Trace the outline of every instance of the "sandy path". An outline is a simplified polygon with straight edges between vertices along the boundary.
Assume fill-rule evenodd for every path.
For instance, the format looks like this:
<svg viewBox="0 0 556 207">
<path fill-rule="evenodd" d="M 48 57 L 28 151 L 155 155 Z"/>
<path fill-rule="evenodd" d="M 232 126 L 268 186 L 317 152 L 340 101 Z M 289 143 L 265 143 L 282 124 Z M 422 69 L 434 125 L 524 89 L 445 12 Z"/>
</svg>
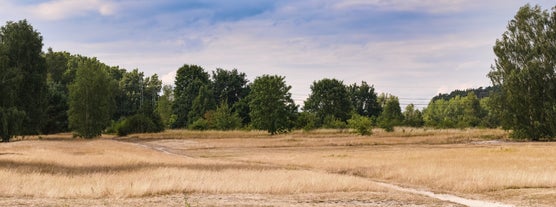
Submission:
<svg viewBox="0 0 556 207">
<path fill-rule="evenodd" d="M 496 202 L 492 202 L 480 200 L 469 199 L 449 194 L 437 194 L 430 191 L 422 190 L 411 188 L 403 187 L 388 183 L 380 182 L 374 182 L 381 186 L 382 186 L 399 191 L 406 192 L 414 194 L 422 195 L 441 200 L 460 204 L 472 207 L 510 207 L 514 205 L 509 205 Z"/>
</svg>

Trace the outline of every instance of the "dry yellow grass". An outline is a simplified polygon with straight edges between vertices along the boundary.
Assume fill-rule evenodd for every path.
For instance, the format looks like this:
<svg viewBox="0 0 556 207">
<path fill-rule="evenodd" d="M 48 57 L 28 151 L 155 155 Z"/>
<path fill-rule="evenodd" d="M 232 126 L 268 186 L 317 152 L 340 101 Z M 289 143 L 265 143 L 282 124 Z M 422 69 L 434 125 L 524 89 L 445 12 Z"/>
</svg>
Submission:
<svg viewBox="0 0 556 207">
<path fill-rule="evenodd" d="M 171 130 L 157 134 L 141 134 L 124 137 L 106 136 L 102 139 L 92 140 L 71 139 L 71 134 L 39 137 L 28 137 L 23 141 L 0 145 L 0 177 L 10 177 L 0 180 L 0 196 L 47 198 L 106 198 L 149 197 L 186 192 L 192 195 L 220 195 L 247 194 L 285 196 L 291 194 L 309 194 L 346 193 L 353 196 L 359 192 L 370 193 L 379 199 L 398 199 L 410 204 L 407 197 L 426 205 L 447 205 L 447 203 L 410 194 L 397 192 L 376 185 L 373 181 L 381 181 L 438 192 L 449 193 L 477 199 L 494 200 L 521 205 L 549 205 L 556 202 L 556 143 L 516 143 L 507 141 L 506 131 L 482 129 L 444 130 L 397 128 L 395 132 L 389 133 L 376 129 L 371 137 L 358 136 L 336 130 L 298 131 L 288 134 L 272 136 L 260 131 L 200 132 L 181 130 Z M 283 202 L 277 205 L 290 205 Z"/>
<path fill-rule="evenodd" d="M 369 181 L 358 177 L 301 170 L 283 169 L 275 167 L 251 164 L 246 164 L 198 158 L 191 158 L 169 155 L 130 144 L 107 140 L 96 140 L 92 141 L 24 141 L 0 145 L 0 177 L 9 179 L 0 179 L 0 191 L 3 196 L 34 196 L 58 198 L 63 197 L 104 197 L 108 196 L 123 197 L 151 195 L 184 192 L 213 193 L 266 193 L 277 194 L 319 192 L 366 191 L 385 191 L 385 189 L 374 185 Z"/>
<path fill-rule="evenodd" d="M 265 138 L 190 139 L 186 141 L 179 137 L 170 140 L 149 142 L 154 145 L 178 149 L 187 155 L 221 160 L 242 161 L 248 163 L 263 163 L 276 166 L 284 166 L 292 168 L 318 170 L 335 173 L 354 175 L 419 188 L 423 188 L 438 192 L 451 193 L 478 198 L 483 198 L 486 194 L 489 199 L 515 200 L 517 194 L 509 195 L 508 190 L 521 189 L 526 190 L 532 195 L 546 195 L 533 200 L 535 205 L 556 203 L 556 174 L 552 173 L 556 170 L 556 143 L 534 143 L 512 142 L 507 140 L 507 132 L 500 130 L 476 129 L 454 130 L 440 130 L 400 128 L 396 132 L 388 134 L 377 129 L 372 137 L 364 137 L 352 135 L 334 136 L 326 136 L 326 131 L 320 131 L 315 135 L 310 133 L 302 137 L 301 132 Z"/>
</svg>

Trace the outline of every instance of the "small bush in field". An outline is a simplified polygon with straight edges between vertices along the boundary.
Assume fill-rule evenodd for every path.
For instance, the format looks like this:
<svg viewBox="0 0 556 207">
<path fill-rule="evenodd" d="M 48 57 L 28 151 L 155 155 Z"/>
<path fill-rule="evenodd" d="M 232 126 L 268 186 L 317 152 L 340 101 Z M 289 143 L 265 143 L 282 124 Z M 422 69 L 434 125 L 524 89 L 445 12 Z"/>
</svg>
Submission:
<svg viewBox="0 0 556 207">
<path fill-rule="evenodd" d="M 209 122 L 205 119 L 201 118 L 188 125 L 188 129 L 193 130 L 200 130 L 198 131 L 208 130 L 210 127 Z"/>
<path fill-rule="evenodd" d="M 358 134 L 363 135 L 371 135 L 372 133 L 372 122 L 370 118 L 368 117 L 357 115 L 353 115 L 351 119 L 348 120 L 348 124 L 349 128 L 354 129 Z"/>
</svg>

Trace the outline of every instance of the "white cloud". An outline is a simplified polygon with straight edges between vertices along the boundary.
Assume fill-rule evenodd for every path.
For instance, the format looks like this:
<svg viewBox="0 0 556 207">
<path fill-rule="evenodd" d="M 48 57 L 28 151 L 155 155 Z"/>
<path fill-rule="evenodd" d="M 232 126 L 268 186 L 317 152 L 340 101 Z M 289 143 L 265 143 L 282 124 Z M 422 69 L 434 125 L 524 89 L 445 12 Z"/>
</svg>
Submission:
<svg viewBox="0 0 556 207">
<path fill-rule="evenodd" d="M 90 12 L 95 12 L 104 16 L 112 15 L 115 13 L 116 5 L 110 2 L 102 0 L 55 0 L 39 4 L 30 8 L 30 11 L 35 15 L 42 19 L 51 20 L 60 20 L 69 18 L 77 16 L 82 16 Z"/>
</svg>

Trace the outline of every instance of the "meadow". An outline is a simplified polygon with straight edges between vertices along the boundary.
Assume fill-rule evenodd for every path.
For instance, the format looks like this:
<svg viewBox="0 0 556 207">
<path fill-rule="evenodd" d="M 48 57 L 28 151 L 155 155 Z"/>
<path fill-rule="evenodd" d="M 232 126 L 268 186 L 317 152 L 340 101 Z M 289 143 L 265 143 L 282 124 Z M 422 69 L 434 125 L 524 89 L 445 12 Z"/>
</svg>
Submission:
<svg viewBox="0 0 556 207">
<path fill-rule="evenodd" d="M 549 206 L 556 202 L 556 144 L 547 142 L 513 142 L 507 139 L 507 131 L 488 129 L 441 130 L 431 129 L 399 128 L 390 134 L 375 128 L 373 136 L 361 136 L 338 130 L 297 131 L 272 137 L 261 131 L 206 131 L 168 130 L 164 133 L 131 135 L 126 137 L 105 136 L 94 140 L 73 139 L 69 133 L 37 137 L 19 138 L 10 143 L 0 144 L 0 197 L 0 206 L 136 206 L 153 205 L 176 206 L 465 206 L 458 203 L 394 188 L 390 184 L 404 188 L 457 196 L 469 199 L 518 206 Z"/>
</svg>

